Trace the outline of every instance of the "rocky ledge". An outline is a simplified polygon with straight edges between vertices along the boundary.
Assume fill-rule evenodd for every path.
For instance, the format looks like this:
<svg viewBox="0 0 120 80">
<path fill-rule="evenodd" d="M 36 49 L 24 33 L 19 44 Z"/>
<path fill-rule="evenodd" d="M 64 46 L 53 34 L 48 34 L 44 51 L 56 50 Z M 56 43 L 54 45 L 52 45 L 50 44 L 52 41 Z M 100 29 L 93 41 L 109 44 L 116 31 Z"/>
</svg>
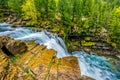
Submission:
<svg viewBox="0 0 120 80">
<path fill-rule="evenodd" d="M 72 56 L 61 58 L 57 58 L 56 55 L 57 54 L 55 50 L 51 49 L 47 49 L 45 46 L 36 44 L 34 41 L 31 41 L 23 42 L 20 40 L 15 40 L 9 37 L 3 36 L 1 37 L 0 38 L 0 80 L 93 80 L 92 78 L 85 76 L 81 76 L 80 70 L 77 58 Z"/>
</svg>

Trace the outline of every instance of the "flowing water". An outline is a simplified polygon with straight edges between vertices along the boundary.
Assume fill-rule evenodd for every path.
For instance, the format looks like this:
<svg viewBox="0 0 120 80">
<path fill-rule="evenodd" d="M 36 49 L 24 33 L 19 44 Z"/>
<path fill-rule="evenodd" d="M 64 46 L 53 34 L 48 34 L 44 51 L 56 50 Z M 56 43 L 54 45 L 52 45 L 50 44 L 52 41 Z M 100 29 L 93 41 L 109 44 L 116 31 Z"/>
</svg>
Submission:
<svg viewBox="0 0 120 80">
<path fill-rule="evenodd" d="M 9 24 L 5 23 L 1 23 L 0 26 L 0 36 L 9 36 L 15 39 L 19 39 L 24 41 L 33 40 L 36 42 L 36 43 L 45 45 L 49 49 L 51 48 L 57 51 L 57 57 L 61 58 L 63 57 L 72 55 L 78 57 L 80 67 L 81 71 L 82 76 L 83 75 L 86 75 L 91 77 L 97 80 L 120 80 L 120 68 L 119 70 L 120 65 L 115 65 L 117 64 L 111 65 L 116 62 L 113 61 L 113 63 L 110 63 L 111 59 L 109 58 L 104 57 L 102 56 L 98 56 L 93 53 L 89 54 L 85 54 L 87 53 L 83 51 L 78 51 L 72 52 L 70 55 L 68 52 L 65 45 L 63 40 L 59 37 L 58 38 L 57 34 L 53 34 L 49 32 L 45 31 L 35 31 L 31 30 L 27 27 L 26 29 L 26 27 L 22 27 L 12 28 Z"/>
</svg>

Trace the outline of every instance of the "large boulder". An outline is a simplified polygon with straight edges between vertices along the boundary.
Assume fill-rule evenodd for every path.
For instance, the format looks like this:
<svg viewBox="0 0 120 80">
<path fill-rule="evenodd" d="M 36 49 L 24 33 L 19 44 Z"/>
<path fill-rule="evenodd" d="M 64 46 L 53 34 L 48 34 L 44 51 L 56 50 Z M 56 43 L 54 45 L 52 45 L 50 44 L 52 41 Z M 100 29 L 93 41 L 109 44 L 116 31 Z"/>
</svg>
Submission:
<svg viewBox="0 0 120 80">
<path fill-rule="evenodd" d="M 0 48 L 5 49 L 3 48 L 7 48 L 5 50 L 9 51 L 10 53 L 14 55 L 20 53 L 25 52 L 27 50 L 27 46 L 26 45 L 23 41 L 19 40 L 15 40 L 11 38 L 6 36 L 2 36 L 1 38 L 0 36 Z"/>
<path fill-rule="evenodd" d="M 26 51 L 27 49 L 27 47 L 25 43 L 20 40 L 12 40 L 12 41 L 7 43 L 5 46 L 9 52 L 13 54 L 13 55 L 21 53 Z"/>
</svg>

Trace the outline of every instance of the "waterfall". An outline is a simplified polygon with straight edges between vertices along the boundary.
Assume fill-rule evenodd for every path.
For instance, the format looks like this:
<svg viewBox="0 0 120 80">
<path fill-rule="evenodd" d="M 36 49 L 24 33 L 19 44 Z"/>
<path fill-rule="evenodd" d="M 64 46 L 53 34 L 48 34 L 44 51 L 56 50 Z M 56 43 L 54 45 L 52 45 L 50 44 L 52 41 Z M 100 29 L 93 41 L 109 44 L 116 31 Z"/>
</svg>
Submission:
<svg viewBox="0 0 120 80">
<path fill-rule="evenodd" d="M 14 28 L 10 27 L 10 25 L 3 23 L 4 24 L 0 24 L 0 36 L 9 36 L 15 39 L 19 39 L 25 41 L 32 40 L 39 44 L 43 44 L 43 45 L 47 46 L 48 49 L 53 49 L 57 51 L 57 57 L 60 58 L 67 56 L 68 56 L 70 55 L 67 50 L 63 40 L 59 37 L 58 38 L 57 34 L 53 34 L 49 32 L 46 31 L 46 30 L 38 32 L 39 31 L 33 31 L 27 28 L 23 27 L 22 28 L 20 27 Z"/>
<path fill-rule="evenodd" d="M 43 45 L 47 46 L 48 49 L 53 49 L 57 51 L 57 57 L 60 58 L 67 56 L 71 56 L 70 55 L 67 50 L 63 40 L 60 37 L 59 38 L 57 34 L 53 34 L 49 32 L 45 31 L 47 30 L 41 31 L 34 31 L 29 29 L 29 28 L 24 27 L 20 28 L 22 27 L 13 28 L 9 25 L 11 24 L 1 23 L 0 26 L 0 36 L 9 36 L 15 39 L 19 39 L 24 41 L 33 40 L 37 43 L 39 44 L 43 44 Z M 93 54 L 86 54 L 86 52 L 82 51 L 76 51 L 71 53 L 72 55 L 78 57 L 79 65 L 80 65 L 81 73 L 82 75 L 86 75 L 91 77 L 97 80 L 120 80 L 120 68 L 119 70 L 114 68 L 114 66 L 113 68 L 109 62 L 108 63 L 109 59 L 109 58 L 104 57 L 100 56 L 98 56 L 92 53 Z"/>
</svg>

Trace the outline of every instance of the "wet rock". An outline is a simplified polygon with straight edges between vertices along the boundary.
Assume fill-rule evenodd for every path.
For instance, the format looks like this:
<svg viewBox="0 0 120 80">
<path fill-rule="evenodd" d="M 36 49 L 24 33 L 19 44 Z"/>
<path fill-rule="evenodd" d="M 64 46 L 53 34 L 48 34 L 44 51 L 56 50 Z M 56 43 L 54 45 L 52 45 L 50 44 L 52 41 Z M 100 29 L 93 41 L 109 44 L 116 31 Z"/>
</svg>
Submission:
<svg viewBox="0 0 120 80">
<path fill-rule="evenodd" d="M 59 60 L 59 64 L 60 63 L 58 67 L 59 72 L 58 70 L 59 73 L 58 76 L 59 80 L 64 80 L 62 79 L 67 80 L 80 80 L 81 78 L 80 68 L 79 67 L 77 58 L 72 56 L 68 56 L 70 57 L 65 57 L 61 59 L 61 64 Z"/>
<path fill-rule="evenodd" d="M 68 52 L 79 51 L 80 50 L 80 46 L 69 46 L 68 48 Z"/>
<path fill-rule="evenodd" d="M 82 80 L 96 80 L 92 78 L 84 75 L 82 76 Z"/>
<path fill-rule="evenodd" d="M 86 47 L 83 48 L 85 52 L 90 53 L 91 51 L 92 50 Z"/>
</svg>

